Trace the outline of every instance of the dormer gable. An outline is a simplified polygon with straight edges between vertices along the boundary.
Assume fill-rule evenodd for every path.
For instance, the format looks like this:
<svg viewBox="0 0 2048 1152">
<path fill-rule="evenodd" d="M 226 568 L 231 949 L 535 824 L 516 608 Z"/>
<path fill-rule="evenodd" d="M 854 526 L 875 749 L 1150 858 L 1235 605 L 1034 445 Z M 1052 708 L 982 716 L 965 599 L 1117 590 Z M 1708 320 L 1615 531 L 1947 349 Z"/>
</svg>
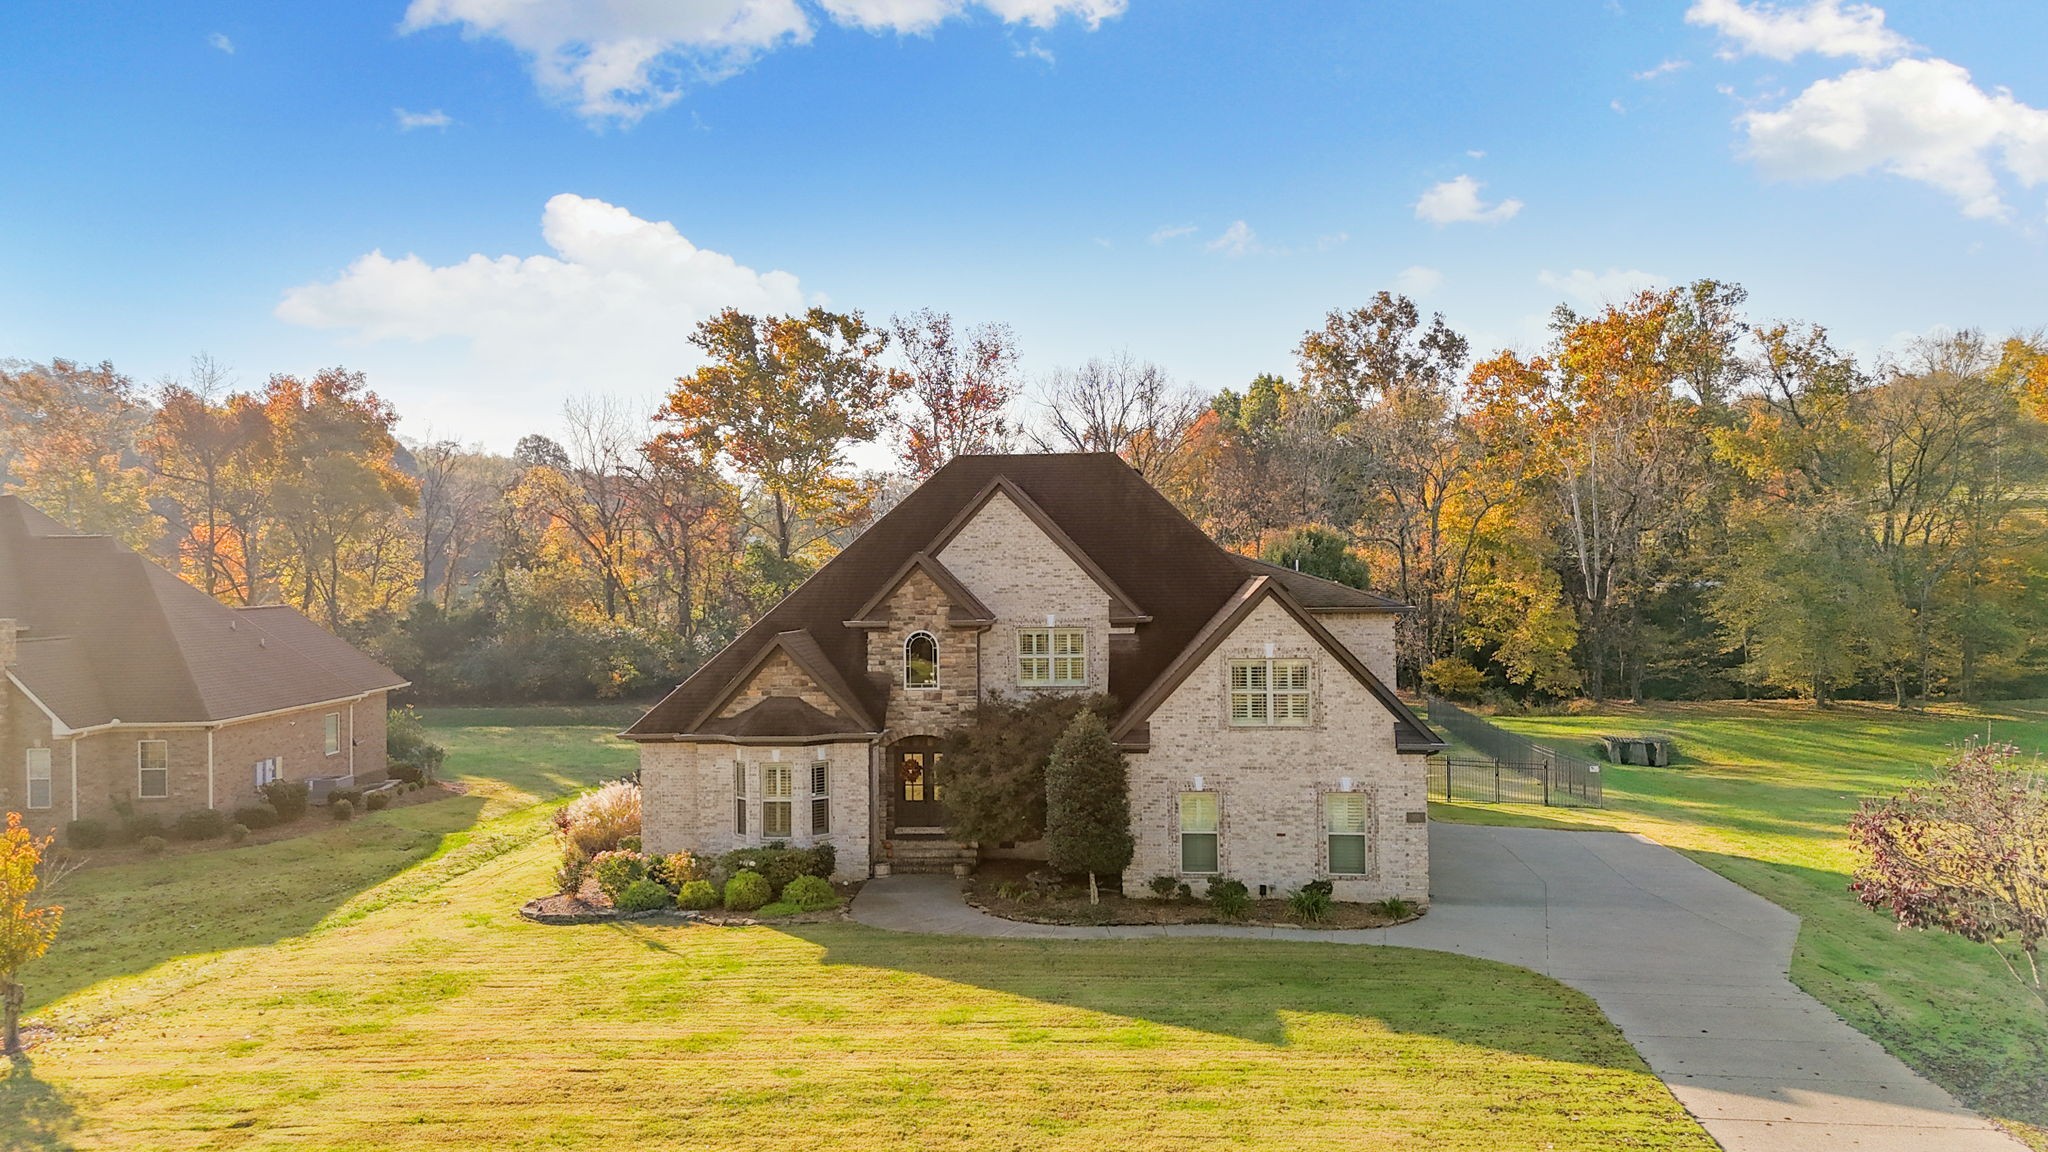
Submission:
<svg viewBox="0 0 2048 1152">
<path fill-rule="evenodd" d="M 954 574 L 929 553 L 919 552 L 911 557 L 846 624 L 851 629 L 884 629 L 891 624 L 888 607 L 890 601 L 905 582 L 918 575 L 928 579 L 948 601 L 948 628 L 984 629 L 995 623 L 996 618 L 992 610 L 963 585 Z"/>
</svg>

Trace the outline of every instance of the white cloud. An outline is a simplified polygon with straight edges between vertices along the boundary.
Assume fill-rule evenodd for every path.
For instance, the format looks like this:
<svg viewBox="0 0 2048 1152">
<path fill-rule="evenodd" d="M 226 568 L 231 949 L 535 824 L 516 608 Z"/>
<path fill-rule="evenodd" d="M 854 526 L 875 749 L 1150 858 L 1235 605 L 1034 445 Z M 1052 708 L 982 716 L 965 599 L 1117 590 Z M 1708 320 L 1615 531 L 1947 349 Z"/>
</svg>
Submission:
<svg viewBox="0 0 2048 1152">
<path fill-rule="evenodd" d="M 1441 271 L 1427 266 L 1416 265 L 1408 267 L 1397 274 L 1395 282 L 1398 292 L 1411 298 L 1420 298 L 1429 296 L 1442 286 L 1445 278 Z"/>
<path fill-rule="evenodd" d="M 426 112 L 413 112 L 401 107 L 393 109 L 399 131 L 404 132 L 425 128 L 445 129 L 453 123 L 452 118 L 442 110 L 436 109 Z"/>
<path fill-rule="evenodd" d="M 1945 60 L 1905 59 L 1880 69 L 1858 68 L 1839 77 L 1817 81 L 1779 109 L 1747 111 L 1737 120 L 1747 136 L 1747 155 L 1767 177 L 1797 180 L 1826 180 L 1879 171 L 1928 184 L 1953 196 L 1969 217 L 2003 219 L 2010 215 L 2001 190 L 2001 172 L 2029 188 L 2048 180 L 2048 111 L 2022 104 L 2004 89 L 1990 94 L 1979 88 L 1964 68 Z"/>
<path fill-rule="evenodd" d="M 1253 229 L 1249 227 L 1245 220 L 1236 220 L 1220 234 L 1205 245 L 1207 251 L 1218 252 L 1230 257 L 1239 257 L 1264 251 Z"/>
<path fill-rule="evenodd" d="M 1034 59 L 1050 67 L 1056 65 L 1057 59 L 1054 53 L 1048 48 L 1044 46 L 1039 38 L 1034 36 L 1026 43 L 1021 45 L 1013 43 L 1012 57 L 1019 59 Z"/>
<path fill-rule="evenodd" d="M 1461 175 L 1453 179 L 1437 184 L 1425 192 L 1415 205 L 1415 218 L 1440 225 L 1465 222 L 1496 224 L 1514 218 L 1524 205 L 1519 199 L 1505 199 L 1491 206 L 1483 202 L 1480 193 L 1484 185 L 1468 175 Z"/>
<path fill-rule="evenodd" d="M 1626 106 L 1618 99 L 1612 99 L 1610 102 L 1610 108 L 1614 113 L 1625 115 L 1627 111 Z"/>
<path fill-rule="evenodd" d="M 1484 158 L 1487 154 L 1485 150 L 1477 149 L 1469 149 L 1466 153 L 1467 156 L 1475 160 Z"/>
<path fill-rule="evenodd" d="M 699 320 L 728 305 L 755 312 L 791 312 L 806 305 L 797 277 L 781 271 L 759 273 L 720 253 L 695 246 L 670 223 L 646 220 L 599 200 L 564 193 L 549 200 L 542 216 L 542 234 L 554 255 L 472 257 L 439 267 L 411 254 L 395 260 L 377 250 L 358 258 L 333 280 L 289 288 L 274 313 L 289 324 L 345 331 L 365 342 L 453 340 L 465 345 L 471 370 L 500 393 L 501 403 L 517 392 L 536 398 L 569 390 L 643 391 L 659 387 L 701 360 L 686 338 Z"/>
<path fill-rule="evenodd" d="M 1195 233 L 1199 229 L 1193 223 L 1184 225 L 1164 225 L 1154 230 L 1148 238 L 1150 243 L 1157 245 Z"/>
<path fill-rule="evenodd" d="M 1069 17 L 1092 29 L 1123 12 L 1128 0 L 807 0 L 607 0 L 411 0 L 400 27 L 406 34 L 441 26 L 456 26 L 465 36 L 503 40 L 528 58 L 542 90 L 569 102 L 591 120 L 628 124 L 679 99 L 688 84 L 714 82 L 744 69 L 762 54 L 787 45 L 808 42 L 813 32 L 813 8 L 833 22 L 881 33 L 926 35 L 947 20 L 985 9 L 1006 24 L 1048 28 Z M 1050 56 L 1027 48 L 1023 55 Z"/>
<path fill-rule="evenodd" d="M 1746 3 L 1741 0 L 1697 0 L 1685 13 L 1686 23 L 1715 29 L 1732 44 L 1726 55 L 1758 55 L 1785 62 L 1807 53 L 1879 62 L 1903 55 L 1913 47 L 1905 37 L 1885 26 L 1885 11 L 1872 4 L 1839 0 L 1815 0 L 1789 9 L 1767 2 Z"/>
<path fill-rule="evenodd" d="M 1690 66 L 1690 62 L 1683 59 L 1666 59 L 1655 66 L 1632 74 L 1633 78 L 1638 81 L 1652 81 L 1684 70 Z"/>
<path fill-rule="evenodd" d="M 208 36 L 207 41 L 210 46 L 226 54 L 232 55 L 236 53 L 236 48 L 232 40 L 222 32 L 213 32 Z"/>
<path fill-rule="evenodd" d="M 1666 277 L 1636 269 L 1623 270 L 1610 267 L 1605 273 L 1578 268 L 1563 276 L 1547 270 L 1540 272 L 1537 279 L 1541 286 L 1563 295 L 1583 306 L 1596 307 L 1611 303 L 1618 303 L 1642 291 L 1665 287 L 1670 283 Z"/>
</svg>

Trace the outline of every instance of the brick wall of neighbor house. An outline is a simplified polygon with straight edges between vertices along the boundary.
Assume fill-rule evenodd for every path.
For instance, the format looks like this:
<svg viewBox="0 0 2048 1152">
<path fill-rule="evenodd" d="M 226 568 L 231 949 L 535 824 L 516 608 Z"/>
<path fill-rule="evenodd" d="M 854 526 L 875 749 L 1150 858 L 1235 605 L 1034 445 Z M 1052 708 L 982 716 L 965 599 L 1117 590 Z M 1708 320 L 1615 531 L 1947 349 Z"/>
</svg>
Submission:
<svg viewBox="0 0 2048 1152">
<path fill-rule="evenodd" d="M 718 715 L 722 718 L 733 716 L 745 711 L 770 696 L 795 696 L 832 717 L 845 719 L 843 712 L 826 692 L 784 652 L 777 649 L 763 664 Z M 857 726 L 849 721 L 849 729 Z"/>
<path fill-rule="evenodd" d="M 1150 717 L 1151 750 L 1130 756 L 1130 786 L 1136 853 L 1124 879 L 1127 891 L 1140 891 L 1153 875 L 1179 875 L 1178 798 L 1197 774 L 1220 801 L 1219 874 L 1284 892 L 1327 873 L 1322 794 L 1338 791 L 1344 776 L 1367 797 L 1371 875 L 1336 881 L 1338 899 L 1369 900 L 1391 895 L 1426 901 L 1428 892 L 1427 824 L 1407 822 L 1410 813 L 1426 812 L 1425 758 L 1395 753 L 1392 719 L 1381 705 L 1280 607 L 1269 601 L 1258 607 Z M 1269 642 L 1277 658 L 1306 657 L 1311 661 L 1312 725 L 1301 728 L 1234 728 L 1228 725 L 1227 675 L 1232 658 L 1263 658 Z M 1202 878 L 1186 877 L 1200 890 Z"/>
<path fill-rule="evenodd" d="M 1090 690 L 1100 692 L 1108 689 L 1109 596 L 1005 494 L 997 493 L 947 545 L 938 559 L 997 616 L 998 623 L 982 636 L 982 690 L 1013 694 L 1017 689 L 1016 633 L 1019 627 L 1044 627 L 1047 615 L 1055 617 L 1057 626 L 1087 628 Z"/>
<path fill-rule="evenodd" d="M 1319 613 L 1316 618 L 1374 673 L 1388 687 L 1396 687 L 1396 613 Z"/>
<path fill-rule="evenodd" d="M 951 605 L 944 592 L 923 572 L 913 570 L 884 605 L 889 627 L 867 631 L 867 670 L 888 685 L 888 710 L 884 722 L 896 737 L 941 734 L 956 726 L 972 708 L 978 693 L 978 650 L 981 634 L 972 630 L 946 627 Z M 937 642 L 939 654 L 938 688 L 905 689 L 906 641 L 918 631 L 928 632 Z"/>
<path fill-rule="evenodd" d="M 839 879 L 865 878 L 870 860 L 870 757 L 867 743 L 849 743 L 776 749 L 722 744 L 644 743 L 640 745 L 643 845 L 648 851 L 662 853 L 681 851 L 712 855 L 769 841 L 762 833 L 762 765 L 773 763 L 777 753 L 794 770 L 794 789 L 790 845 L 807 846 L 826 839 L 835 846 Z M 830 764 L 832 830 L 821 838 L 811 832 L 810 773 L 821 748 Z M 749 784 L 746 835 L 734 833 L 734 763 L 746 764 Z"/>
<path fill-rule="evenodd" d="M 69 780 L 68 749 L 63 741 L 54 739 L 47 715 L 9 682 L 0 678 L 0 812 L 21 811 L 32 827 L 41 832 L 69 820 Z M 52 808 L 47 812 L 27 810 L 26 750 L 35 747 L 52 748 Z"/>
</svg>

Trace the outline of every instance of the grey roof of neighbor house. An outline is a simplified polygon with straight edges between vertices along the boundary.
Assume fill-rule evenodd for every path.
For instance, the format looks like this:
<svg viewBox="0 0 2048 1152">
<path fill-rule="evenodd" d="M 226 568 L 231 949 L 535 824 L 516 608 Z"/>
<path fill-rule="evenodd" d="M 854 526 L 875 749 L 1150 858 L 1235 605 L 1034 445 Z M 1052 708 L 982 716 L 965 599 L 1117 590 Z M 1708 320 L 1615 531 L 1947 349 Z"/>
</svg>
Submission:
<svg viewBox="0 0 2048 1152">
<path fill-rule="evenodd" d="M 0 495 L 0 620 L 13 619 L 20 629 L 16 663 L 7 671 L 69 730 L 112 723 L 167 724 L 215 722 L 333 701 L 406 685 L 402 678 L 287 606 L 229 608 L 107 536 L 75 534 L 17 497 Z"/>
<path fill-rule="evenodd" d="M 631 726 L 624 735 L 642 739 L 740 735 L 732 723 L 710 723 L 706 715 L 734 690 L 771 643 L 787 645 L 792 632 L 807 637 L 806 649 L 828 663 L 868 717 L 885 715 L 888 684 L 868 671 L 862 612 L 921 555 L 931 555 L 956 522 L 999 487 L 1023 496 L 1030 514 L 1079 553 L 1078 559 L 1130 603 L 1120 610 L 1145 621 L 1111 643 L 1109 693 L 1126 706 L 1123 723 L 1140 721 L 1132 712 L 1185 652 L 1252 585 L 1305 612 L 1404 612 L 1396 601 L 1235 554 L 1216 544 L 1118 456 L 1106 453 L 962 456 L 948 463 Z M 1395 695 L 1354 660 L 1346 666 L 1363 676 L 1393 714 L 1399 746 L 1414 751 L 1442 743 Z M 825 720 L 791 714 L 752 716 L 746 736 L 812 736 Z M 791 721 L 790 731 L 779 731 L 774 721 Z"/>
</svg>

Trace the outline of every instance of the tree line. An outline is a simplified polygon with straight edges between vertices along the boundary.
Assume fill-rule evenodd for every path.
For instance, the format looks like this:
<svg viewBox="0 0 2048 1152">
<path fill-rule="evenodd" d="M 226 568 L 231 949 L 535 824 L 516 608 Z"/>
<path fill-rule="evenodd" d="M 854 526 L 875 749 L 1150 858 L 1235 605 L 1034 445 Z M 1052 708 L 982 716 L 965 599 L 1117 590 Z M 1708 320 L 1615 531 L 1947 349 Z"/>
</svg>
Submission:
<svg viewBox="0 0 2048 1152">
<path fill-rule="evenodd" d="M 0 465 L 6 487 L 78 529 L 113 533 L 227 603 L 288 602 L 389 661 L 429 699 L 478 701 L 641 696 L 675 682 L 806 577 L 913 485 L 959 453 L 1086 449 L 1119 453 L 1224 546 L 1390 595 L 1416 608 L 1399 629 L 1402 686 L 1498 702 L 1788 695 L 1913 701 L 2041 691 L 2047 610 L 2048 338 L 1937 333 L 1870 364 L 1837 347 L 1819 324 L 1752 319 L 1740 286 L 1707 281 L 1638 295 L 1588 314 L 1557 308 L 1543 347 L 1474 357 L 1468 338 L 1398 294 L 1331 312 L 1294 346 L 1290 367 L 1205 396 L 1125 352 L 1050 373 L 1027 403 L 1015 335 L 1002 324 L 965 325 L 930 309 L 876 323 L 857 312 L 711 316 L 691 336 L 704 361 L 649 414 L 607 399 L 571 399 L 553 435 L 526 435 L 509 456 L 441 438 L 400 439 L 395 409 L 346 368 L 237 388 L 220 365 L 201 356 L 185 377 L 144 388 L 106 363 L 0 363 Z M 889 446 L 889 468 L 860 470 L 848 453 L 861 443 Z"/>
</svg>

